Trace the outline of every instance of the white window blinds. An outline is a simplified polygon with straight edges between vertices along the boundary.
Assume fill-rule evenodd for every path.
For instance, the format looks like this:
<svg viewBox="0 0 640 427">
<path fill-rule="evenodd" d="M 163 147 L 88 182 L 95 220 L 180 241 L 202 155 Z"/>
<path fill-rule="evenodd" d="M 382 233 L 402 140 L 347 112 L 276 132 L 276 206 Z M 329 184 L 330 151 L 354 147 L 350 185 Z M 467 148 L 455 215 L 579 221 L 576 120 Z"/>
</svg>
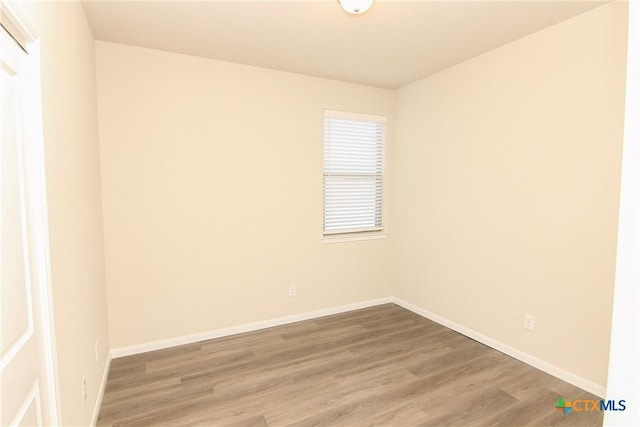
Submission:
<svg viewBox="0 0 640 427">
<path fill-rule="evenodd" d="M 383 165 L 385 117 L 347 113 L 325 110 L 324 119 L 324 209 L 323 214 L 325 235 L 374 231 L 382 230 L 383 182 Z"/>
</svg>

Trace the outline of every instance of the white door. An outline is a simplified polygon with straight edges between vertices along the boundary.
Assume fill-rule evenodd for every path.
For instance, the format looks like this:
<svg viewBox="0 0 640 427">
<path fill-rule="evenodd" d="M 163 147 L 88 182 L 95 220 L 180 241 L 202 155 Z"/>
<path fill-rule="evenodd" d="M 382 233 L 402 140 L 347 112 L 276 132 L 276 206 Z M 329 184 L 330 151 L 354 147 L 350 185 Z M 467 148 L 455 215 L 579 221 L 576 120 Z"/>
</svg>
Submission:
<svg viewBox="0 0 640 427">
<path fill-rule="evenodd" d="M 33 81 L 33 71 L 29 69 L 32 60 L 7 32 L 0 26 L 0 106 L 1 110 L 0 191 L 0 320 L 0 425 L 19 425 L 32 426 L 58 423 L 55 381 L 53 363 L 53 344 L 51 333 L 49 287 L 48 248 L 41 131 L 38 114 L 39 104 L 34 106 L 34 90 L 40 86 Z"/>
</svg>

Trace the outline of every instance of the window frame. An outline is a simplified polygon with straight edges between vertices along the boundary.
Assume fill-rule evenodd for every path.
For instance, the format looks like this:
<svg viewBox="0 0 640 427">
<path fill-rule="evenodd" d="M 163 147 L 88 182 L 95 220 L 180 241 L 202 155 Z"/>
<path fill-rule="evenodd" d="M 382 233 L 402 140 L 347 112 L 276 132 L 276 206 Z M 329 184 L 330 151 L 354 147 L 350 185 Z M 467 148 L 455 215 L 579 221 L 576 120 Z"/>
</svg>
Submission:
<svg viewBox="0 0 640 427">
<path fill-rule="evenodd" d="M 385 227 L 385 177 L 387 120 L 386 116 L 324 109 L 323 118 L 323 154 L 322 171 L 323 181 L 322 186 L 323 190 L 322 201 L 323 205 L 322 210 L 322 242 L 327 243 L 349 241 L 377 239 L 385 238 L 388 234 Z M 326 159 L 324 154 L 326 147 L 326 119 L 340 119 L 382 124 L 382 139 L 380 144 L 381 166 L 381 173 L 372 174 L 373 180 L 380 179 L 381 183 L 380 198 L 379 206 L 380 210 L 380 225 L 369 229 L 348 229 L 336 230 L 327 232 L 325 228 L 325 208 L 326 204 L 325 185 L 325 179 L 329 176 L 343 176 L 345 177 L 352 176 L 361 180 L 363 176 L 356 173 L 348 173 L 332 174 L 325 170 L 325 163 Z"/>
</svg>

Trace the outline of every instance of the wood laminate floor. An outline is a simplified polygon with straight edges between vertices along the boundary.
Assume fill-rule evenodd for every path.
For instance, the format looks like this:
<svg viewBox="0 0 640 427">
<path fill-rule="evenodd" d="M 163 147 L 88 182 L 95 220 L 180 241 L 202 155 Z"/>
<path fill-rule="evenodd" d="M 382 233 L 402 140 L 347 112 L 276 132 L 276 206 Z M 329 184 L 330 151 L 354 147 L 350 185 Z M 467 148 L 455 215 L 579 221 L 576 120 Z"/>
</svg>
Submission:
<svg viewBox="0 0 640 427">
<path fill-rule="evenodd" d="M 567 401 L 579 399 L 597 400 L 595 396 L 466 337 L 393 304 L 379 306 L 268 329 L 116 359 L 112 361 L 98 422 L 99 426 L 195 425 L 228 426 L 301 426 L 322 425 L 345 426 L 545 426 L 549 425 L 588 426 L 602 425 L 602 412 L 569 412 L 566 416 L 554 408 L 560 395 Z"/>
</svg>

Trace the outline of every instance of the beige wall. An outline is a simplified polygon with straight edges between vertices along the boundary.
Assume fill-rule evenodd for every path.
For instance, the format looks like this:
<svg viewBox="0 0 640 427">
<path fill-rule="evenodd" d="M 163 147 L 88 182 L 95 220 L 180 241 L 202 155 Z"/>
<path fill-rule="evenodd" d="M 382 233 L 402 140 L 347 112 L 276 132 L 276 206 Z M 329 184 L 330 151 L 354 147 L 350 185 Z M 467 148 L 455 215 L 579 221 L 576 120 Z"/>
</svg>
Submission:
<svg viewBox="0 0 640 427">
<path fill-rule="evenodd" d="M 390 240 L 322 244 L 322 156 L 323 108 L 386 115 L 392 120 L 394 92 L 379 89 L 171 53 L 102 42 L 96 42 L 97 72 L 106 262 L 111 342 L 113 349 L 382 297 L 389 295 Z M 298 296 L 291 298 L 287 294 L 290 283 L 298 286 Z"/>
<path fill-rule="evenodd" d="M 96 102 L 94 40 L 80 4 L 75 2 L 56 3 L 32 2 L 23 4 L 23 8 L 39 34 L 41 42 L 42 90 L 45 154 L 48 200 L 51 264 L 58 365 L 63 421 L 65 425 L 86 425 L 90 423 L 109 348 L 104 271 L 104 262 Z M 81 394 L 81 378 L 87 377 L 88 401 L 83 405 Z M 100 357 L 96 364 L 94 346 L 97 340 L 100 344 Z"/>
<path fill-rule="evenodd" d="M 606 382 L 615 258 L 623 116 L 625 65 L 626 5 L 607 5 L 504 46 L 400 89 L 397 100 L 394 220 L 394 281 L 398 297 L 603 386 Z M 535 333 L 523 330 L 523 314 L 535 315 Z"/>
</svg>

